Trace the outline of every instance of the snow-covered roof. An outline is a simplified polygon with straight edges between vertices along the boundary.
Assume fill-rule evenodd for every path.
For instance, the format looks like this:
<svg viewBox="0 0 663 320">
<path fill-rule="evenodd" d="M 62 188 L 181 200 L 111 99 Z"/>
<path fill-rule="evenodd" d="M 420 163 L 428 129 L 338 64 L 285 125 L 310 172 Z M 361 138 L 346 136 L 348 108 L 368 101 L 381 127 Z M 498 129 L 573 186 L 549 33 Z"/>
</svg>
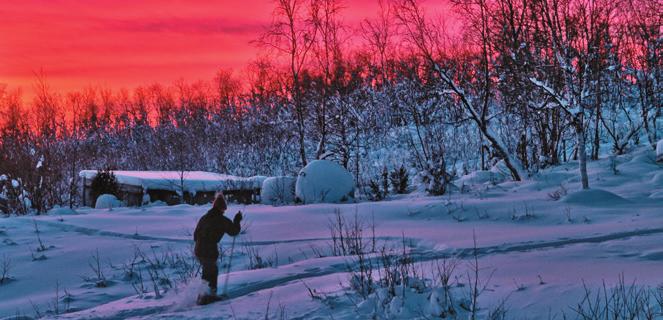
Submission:
<svg viewBox="0 0 663 320">
<path fill-rule="evenodd" d="M 168 190 L 177 192 L 182 191 L 182 181 L 184 186 L 184 191 L 193 193 L 203 191 L 233 190 L 248 189 L 259 189 L 266 177 L 262 176 L 243 177 L 200 171 L 123 171 L 113 171 L 118 183 L 122 184 L 142 187 L 145 190 L 149 189 Z M 92 179 L 97 175 L 97 170 L 82 170 L 78 176 L 88 179 Z"/>
</svg>

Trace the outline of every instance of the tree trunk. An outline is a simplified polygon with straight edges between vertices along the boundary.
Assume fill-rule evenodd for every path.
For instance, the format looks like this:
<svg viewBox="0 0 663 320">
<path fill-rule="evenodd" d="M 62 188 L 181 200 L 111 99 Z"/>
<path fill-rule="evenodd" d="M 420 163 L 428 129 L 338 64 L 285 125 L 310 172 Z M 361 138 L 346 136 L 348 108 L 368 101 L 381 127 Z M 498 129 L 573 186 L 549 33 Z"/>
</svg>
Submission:
<svg viewBox="0 0 663 320">
<path fill-rule="evenodd" d="M 479 143 L 481 159 L 481 170 L 486 170 L 485 163 L 485 154 L 483 142 L 483 137 L 481 131 L 479 133 L 480 138 Z"/>
<path fill-rule="evenodd" d="M 479 126 L 483 134 L 490 143 L 500 157 L 504 160 L 505 164 L 509 170 L 514 181 L 522 181 L 523 175 L 521 174 L 522 170 L 518 166 L 516 161 L 510 156 L 505 148 L 489 131 L 486 124 L 484 124 Z"/>
<path fill-rule="evenodd" d="M 579 165 L 582 187 L 582 189 L 589 189 L 589 186 L 587 170 L 587 164 L 586 145 L 583 118 L 582 114 L 582 110 L 581 113 L 576 116 L 575 126 L 577 138 L 577 153 L 579 161 Z"/>
<path fill-rule="evenodd" d="M 297 115 L 298 129 L 299 150 L 302 166 L 303 169 L 307 164 L 305 146 L 305 134 L 304 119 L 303 108 L 302 108 L 298 85 L 298 78 L 294 76 L 295 80 L 295 109 Z"/>
<path fill-rule="evenodd" d="M 599 92 L 598 99 L 597 97 L 598 101 L 596 108 L 596 112 L 594 136 L 594 142 L 592 152 L 592 160 L 598 160 L 599 158 L 600 140 L 600 127 L 601 107 L 601 96 Z"/>
</svg>

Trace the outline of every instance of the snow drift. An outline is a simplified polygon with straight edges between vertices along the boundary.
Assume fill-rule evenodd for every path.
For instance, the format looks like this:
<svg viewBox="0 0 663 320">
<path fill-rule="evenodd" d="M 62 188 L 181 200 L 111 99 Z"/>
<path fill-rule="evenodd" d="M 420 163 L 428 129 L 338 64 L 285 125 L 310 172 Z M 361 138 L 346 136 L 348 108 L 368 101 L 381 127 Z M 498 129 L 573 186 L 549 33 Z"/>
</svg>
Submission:
<svg viewBox="0 0 663 320">
<path fill-rule="evenodd" d="M 111 194 L 101 194 L 97 199 L 95 204 L 95 208 L 98 209 L 108 209 L 120 207 L 122 206 L 122 202 L 121 201 L 117 199 L 117 197 Z"/>
<path fill-rule="evenodd" d="M 269 177 L 263 182 L 261 190 L 261 202 L 268 205 L 287 204 L 293 203 L 295 199 L 295 190 L 296 180 L 294 177 L 286 176 Z"/>
<path fill-rule="evenodd" d="M 354 198 L 354 177 L 345 168 L 334 162 L 327 160 L 316 160 L 311 162 L 300 171 L 296 183 L 295 190 L 296 198 L 303 203 L 331 203 L 344 202 Z"/>
<path fill-rule="evenodd" d="M 599 189 L 589 189 L 575 192 L 568 194 L 563 200 L 564 202 L 572 204 L 586 205 L 593 206 L 606 206 L 626 204 L 630 202 L 629 201 L 611 192 L 605 190 Z"/>
<path fill-rule="evenodd" d="M 659 187 L 663 187 L 663 172 L 659 172 L 655 174 L 651 180 L 651 183 Z"/>
<path fill-rule="evenodd" d="M 75 210 L 68 207 L 56 207 L 50 210 L 49 210 L 47 214 L 50 215 L 56 216 L 71 215 L 76 215 L 79 213 L 75 211 Z"/>
<path fill-rule="evenodd" d="M 492 171 L 486 171 L 478 170 L 462 176 L 455 181 L 454 182 L 455 185 L 460 186 L 479 185 L 488 183 L 491 184 L 497 184 L 502 182 L 505 180 L 505 176 L 500 173 Z"/>
</svg>

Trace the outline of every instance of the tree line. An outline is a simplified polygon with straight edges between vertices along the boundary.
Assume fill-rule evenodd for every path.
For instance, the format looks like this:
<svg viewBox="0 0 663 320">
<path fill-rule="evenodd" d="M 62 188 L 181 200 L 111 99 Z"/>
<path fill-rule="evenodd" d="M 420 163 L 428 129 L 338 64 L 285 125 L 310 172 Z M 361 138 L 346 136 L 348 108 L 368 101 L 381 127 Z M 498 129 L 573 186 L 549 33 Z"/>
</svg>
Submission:
<svg viewBox="0 0 663 320">
<path fill-rule="evenodd" d="M 334 159 L 355 175 L 360 192 L 387 167 L 393 170 L 403 165 L 434 195 L 456 176 L 498 165 L 514 180 L 523 180 L 539 169 L 576 159 L 583 188 L 590 188 L 586 162 L 599 158 L 602 145 L 609 143 L 613 154 L 621 154 L 637 143 L 653 147 L 661 136 L 662 66 L 661 49 L 663 45 L 661 3 L 654 0 L 452 0 L 454 21 L 431 14 L 418 0 L 379 1 L 379 12 L 356 27 L 345 24 L 342 18 L 348 7 L 339 0 L 276 0 L 272 22 L 254 42 L 262 52 L 241 74 L 221 69 L 213 80 L 146 85 L 130 91 L 89 88 L 67 93 L 53 92 L 44 77 L 36 80 L 34 101 L 24 103 L 19 89 L 0 87 L 0 197 L 6 212 L 22 214 L 34 211 L 42 213 L 57 205 L 74 207 L 80 203 L 80 169 L 110 168 L 130 170 L 204 170 L 240 175 L 292 175 L 313 159 Z M 462 23 L 461 31 L 447 32 L 450 23 Z"/>
</svg>

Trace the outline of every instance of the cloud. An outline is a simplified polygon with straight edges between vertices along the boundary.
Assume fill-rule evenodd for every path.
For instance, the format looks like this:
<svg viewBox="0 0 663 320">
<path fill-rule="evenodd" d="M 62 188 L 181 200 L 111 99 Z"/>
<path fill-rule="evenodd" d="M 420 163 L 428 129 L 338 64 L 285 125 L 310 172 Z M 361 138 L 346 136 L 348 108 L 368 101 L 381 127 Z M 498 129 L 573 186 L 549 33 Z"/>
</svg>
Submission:
<svg viewBox="0 0 663 320">
<path fill-rule="evenodd" d="M 229 35 L 230 34 L 239 35 L 254 34 L 264 29 L 264 23 L 256 21 L 233 21 L 221 18 L 174 18 L 152 18 L 130 19 L 110 19 L 98 22 L 97 29 L 108 31 L 113 31 L 147 33 L 171 33 L 194 34 L 206 35 L 223 34 Z"/>
</svg>

